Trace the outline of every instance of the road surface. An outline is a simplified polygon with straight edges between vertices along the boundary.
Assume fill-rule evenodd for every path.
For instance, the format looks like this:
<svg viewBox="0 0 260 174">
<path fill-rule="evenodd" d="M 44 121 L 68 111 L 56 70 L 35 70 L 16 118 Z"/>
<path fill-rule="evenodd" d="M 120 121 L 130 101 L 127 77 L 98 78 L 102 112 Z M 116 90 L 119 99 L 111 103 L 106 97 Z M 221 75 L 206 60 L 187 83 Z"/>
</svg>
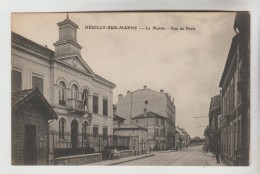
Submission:
<svg viewBox="0 0 260 174">
<path fill-rule="evenodd" d="M 142 159 L 126 162 L 118 164 L 118 165 L 123 166 L 224 166 L 223 162 L 219 164 L 216 163 L 216 159 L 214 159 L 212 153 L 208 153 L 204 154 L 202 150 L 202 146 L 194 146 L 192 147 L 184 148 L 184 149 L 177 151 L 172 151 L 152 152 L 156 155 Z"/>
</svg>

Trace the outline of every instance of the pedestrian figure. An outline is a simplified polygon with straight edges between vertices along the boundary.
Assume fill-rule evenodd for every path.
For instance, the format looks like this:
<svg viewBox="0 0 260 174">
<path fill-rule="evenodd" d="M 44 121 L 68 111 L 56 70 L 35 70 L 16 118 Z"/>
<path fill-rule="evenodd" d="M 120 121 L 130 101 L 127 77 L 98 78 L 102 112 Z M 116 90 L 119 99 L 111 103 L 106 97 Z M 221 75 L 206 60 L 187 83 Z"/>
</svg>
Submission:
<svg viewBox="0 0 260 174">
<path fill-rule="evenodd" d="M 217 163 L 220 163 L 220 157 L 219 159 L 220 153 L 220 146 L 216 146 L 216 152 L 215 150 Z"/>
<path fill-rule="evenodd" d="M 202 151 L 203 149 L 204 155 L 206 155 L 205 151 L 206 153 L 206 146 L 204 144 Z"/>
<path fill-rule="evenodd" d="M 119 153 L 117 149 L 115 148 L 113 152 L 113 159 L 119 159 Z"/>
</svg>

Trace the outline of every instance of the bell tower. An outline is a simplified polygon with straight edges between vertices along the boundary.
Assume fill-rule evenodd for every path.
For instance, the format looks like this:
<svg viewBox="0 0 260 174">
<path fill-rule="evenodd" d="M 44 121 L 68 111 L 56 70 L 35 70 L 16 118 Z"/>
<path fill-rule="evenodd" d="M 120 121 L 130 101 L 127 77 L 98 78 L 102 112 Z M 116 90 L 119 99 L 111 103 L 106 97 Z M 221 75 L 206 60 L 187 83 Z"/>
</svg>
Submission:
<svg viewBox="0 0 260 174">
<path fill-rule="evenodd" d="M 59 28 L 59 40 L 54 43 L 55 49 L 55 57 L 56 59 L 70 57 L 74 57 L 76 56 L 81 57 L 81 49 L 82 47 L 78 44 L 77 39 L 77 33 L 78 25 L 74 23 L 74 22 L 70 20 L 68 14 L 65 20 L 61 22 L 57 23 L 57 24 Z"/>
</svg>

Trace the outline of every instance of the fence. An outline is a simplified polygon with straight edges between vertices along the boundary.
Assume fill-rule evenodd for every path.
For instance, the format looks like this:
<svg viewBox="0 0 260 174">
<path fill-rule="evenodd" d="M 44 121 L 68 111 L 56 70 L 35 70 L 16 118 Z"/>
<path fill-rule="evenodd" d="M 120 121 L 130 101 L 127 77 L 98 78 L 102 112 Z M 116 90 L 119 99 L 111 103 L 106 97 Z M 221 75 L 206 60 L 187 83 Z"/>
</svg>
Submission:
<svg viewBox="0 0 260 174">
<path fill-rule="evenodd" d="M 63 139 L 60 138 L 58 132 L 52 132 L 51 134 L 53 145 L 51 143 L 50 146 L 54 146 L 49 149 L 53 149 L 55 157 L 59 156 L 74 155 L 83 154 L 87 154 L 97 152 L 102 152 L 102 149 L 103 151 L 105 147 L 117 148 L 119 150 L 126 150 L 130 149 L 133 144 L 133 137 L 127 136 L 105 135 L 101 135 L 85 134 L 84 133 L 82 137 L 82 133 L 77 135 L 76 138 L 69 132 L 64 133 L 64 135 Z"/>
</svg>

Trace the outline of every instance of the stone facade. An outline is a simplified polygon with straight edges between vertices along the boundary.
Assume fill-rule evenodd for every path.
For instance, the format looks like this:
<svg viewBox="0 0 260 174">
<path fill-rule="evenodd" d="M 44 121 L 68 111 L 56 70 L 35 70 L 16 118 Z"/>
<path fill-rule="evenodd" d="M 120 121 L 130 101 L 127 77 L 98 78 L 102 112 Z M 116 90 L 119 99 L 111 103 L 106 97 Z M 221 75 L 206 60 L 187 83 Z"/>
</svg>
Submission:
<svg viewBox="0 0 260 174">
<path fill-rule="evenodd" d="M 152 112 L 161 116 L 165 118 L 164 125 L 164 136 L 160 140 L 165 142 L 163 149 L 168 149 L 172 148 L 175 144 L 175 110 L 174 99 L 167 93 L 162 90 L 159 92 L 155 91 L 144 86 L 143 89 L 139 89 L 132 92 L 128 92 L 124 97 L 120 93 L 118 100 L 116 114 L 126 119 L 125 122 L 127 124 L 133 121 L 135 123 L 136 120 L 131 119 L 144 113 L 144 109 L 148 112 Z M 150 119 L 149 124 L 150 125 L 149 134 L 151 134 L 151 132 L 154 128 L 155 122 L 154 124 L 155 119 Z M 142 120 L 140 120 L 140 124 L 142 124 Z M 145 127 L 145 123 L 142 125 Z"/>
<path fill-rule="evenodd" d="M 119 136 L 126 136 L 124 137 L 130 136 L 130 138 L 129 145 L 130 149 L 135 151 L 135 154 L 140 154 L 145 153 L 150 150 L 150 145 L 147 138 L 147 129 L 138 125 L 134 124 L 125 124 L 118 127 L 114 128 L 114 135 Z"/>
<path fill-rule="evenodd" d="M 250 16 L 248 12 L 238 12 L 235 19 L 234 28 L 236 35 L 233 37 L 229 52 L 224 70 L 221 78 L 220 85 L 219 85 L 222 89 L 221 96 L 222 94 L 222 112 L 220 124 L 221 132 L 221 149 L 224 161 L 230 165 L 249 165 L 249 158 L 250 136 Z"/>
</svg>

